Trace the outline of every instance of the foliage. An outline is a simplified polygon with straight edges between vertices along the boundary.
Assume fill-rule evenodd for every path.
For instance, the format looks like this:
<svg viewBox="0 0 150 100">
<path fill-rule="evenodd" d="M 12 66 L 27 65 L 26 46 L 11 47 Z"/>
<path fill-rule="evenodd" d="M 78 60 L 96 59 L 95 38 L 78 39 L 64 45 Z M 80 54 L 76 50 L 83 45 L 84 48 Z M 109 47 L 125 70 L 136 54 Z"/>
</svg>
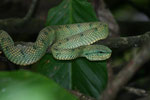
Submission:
<svg viewBox="0 0 150 100">
<path fill-rule="evenodd" d="M 46 77 L 42 75 L 38 74 L 23 70 L 19 70 L 21 71 L 5 72 L 0 72 L 0 100 L 78 100 L 62 88 L 59 86 L 54 82 Z"/>
</svg>

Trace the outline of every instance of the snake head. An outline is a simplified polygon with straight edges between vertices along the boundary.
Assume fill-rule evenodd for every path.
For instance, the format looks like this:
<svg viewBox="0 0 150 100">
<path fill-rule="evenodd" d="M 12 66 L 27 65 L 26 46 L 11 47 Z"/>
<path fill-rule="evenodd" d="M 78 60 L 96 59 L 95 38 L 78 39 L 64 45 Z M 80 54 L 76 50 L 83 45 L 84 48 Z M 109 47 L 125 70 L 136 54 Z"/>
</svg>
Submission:
<svg viewBox="0 0 150 100">
<path fill-rule="evenodd" d="M 87 46 L 85 49 L 84 47 L 84 51 L 82 55 L 82 56 L 86 57 L 88 60 L 93 61 L 97 61 L 104 60 L 108 59 L 111 55 L 112 52 L 111 49 L 110 49 L 107 47 L 103 45 L 91 45 Z"/>
</svg>

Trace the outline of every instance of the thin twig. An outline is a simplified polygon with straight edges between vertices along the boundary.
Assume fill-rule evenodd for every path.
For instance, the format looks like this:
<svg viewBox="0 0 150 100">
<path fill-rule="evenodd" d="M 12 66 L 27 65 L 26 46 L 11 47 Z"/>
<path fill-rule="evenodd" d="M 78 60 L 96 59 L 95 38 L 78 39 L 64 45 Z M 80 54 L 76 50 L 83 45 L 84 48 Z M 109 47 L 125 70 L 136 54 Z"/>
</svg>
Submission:
<svg viewBox="0 0 150 100">
<path fill-rule="evenodd" d="M 125 86 L 127 87 L 122 88 L 124 89 L 131 93 L 132 93 L 138 96 L 147 96 L 148 95 L 146 91 L 143 89 L 142 89 L 131 87 Z"/>
<path fill-rule="evenodd" d="M 76 96 L 76 98 L 77 96 L 79 100 L 97 100 L 95 98 L 85 95 L 77 91 L 69 91 Z"/>
<path fill-rule="evenodd" d="M 23 19 L 22 19 L 24 22 L 29 20 L 31 17 L 35 9 L 35 7 L 37 3 L 38 0 L 32 0 L 31 6 L 30 7 L 27 13 Z"/>
<path fill-rule="evenodd" d="M 4 19 L 0 20 L 0 29 L 2 27 L 3 30 L 3 27 L 7 26 L 11 26 L 16 27 L 24 25 L 24 23 L 26 23 L 31 17 L 35 9 L 35 7 L 37 3 L 38 0 L 32 0 L 31 6 L 30 7 L 26 15 L 24 16 L 26 17 L 20 18 L 12 18 Z"/>
</svg>

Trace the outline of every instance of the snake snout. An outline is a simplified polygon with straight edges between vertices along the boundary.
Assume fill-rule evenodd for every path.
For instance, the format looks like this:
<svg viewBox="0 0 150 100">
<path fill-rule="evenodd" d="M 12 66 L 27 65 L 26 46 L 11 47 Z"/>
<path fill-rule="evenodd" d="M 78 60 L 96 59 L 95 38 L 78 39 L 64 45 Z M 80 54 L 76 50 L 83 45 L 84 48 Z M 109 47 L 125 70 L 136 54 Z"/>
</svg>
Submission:
<svg viewBox="0 0 150 100">
<path fill-rule="evenodd" d="M 88 60 L 93 61 L 97 61 L 104 60 L 108 59 L 111 55 L 112 52 L 111 49 L 108 48 L 108 47 L 101 45 L 92 45 L 87 48 L 86 49 L 85 53 L 83 53 L 83 56 L 87 58 Z"/>
</svg>

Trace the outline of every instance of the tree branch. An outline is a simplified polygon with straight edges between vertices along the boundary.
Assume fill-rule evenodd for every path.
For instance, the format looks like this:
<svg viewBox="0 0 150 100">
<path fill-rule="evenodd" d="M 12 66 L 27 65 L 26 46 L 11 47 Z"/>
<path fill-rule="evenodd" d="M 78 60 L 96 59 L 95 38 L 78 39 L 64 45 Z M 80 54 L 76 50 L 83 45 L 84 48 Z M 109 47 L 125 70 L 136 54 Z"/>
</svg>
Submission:
<svg viewBox="0 0 150 100">
<path fill-rule="evenodd" d="M 149 39 L 150 41 L 150 32 L 146 32 L 145 34 L 141 35 L 134 36 L 122 37 L 108 38 L 110 39 L 103 40 L 96 42 L 99 44 L 107 45 L 109 47 L 113 49 L 119 48 L 122 49 L 132 47 L 137 47 L 142 46 L 142 44 L 148 41 Z"/>
<path fill-rule="evenodd" d="M 132 93 L 138 96 L 147 96 L 148 95 L 146 91 L 146 90 L 132 87 L 126 87 L 128 86 L 124 87 L 124 89 L 131 93 Z"/>
</svg>

